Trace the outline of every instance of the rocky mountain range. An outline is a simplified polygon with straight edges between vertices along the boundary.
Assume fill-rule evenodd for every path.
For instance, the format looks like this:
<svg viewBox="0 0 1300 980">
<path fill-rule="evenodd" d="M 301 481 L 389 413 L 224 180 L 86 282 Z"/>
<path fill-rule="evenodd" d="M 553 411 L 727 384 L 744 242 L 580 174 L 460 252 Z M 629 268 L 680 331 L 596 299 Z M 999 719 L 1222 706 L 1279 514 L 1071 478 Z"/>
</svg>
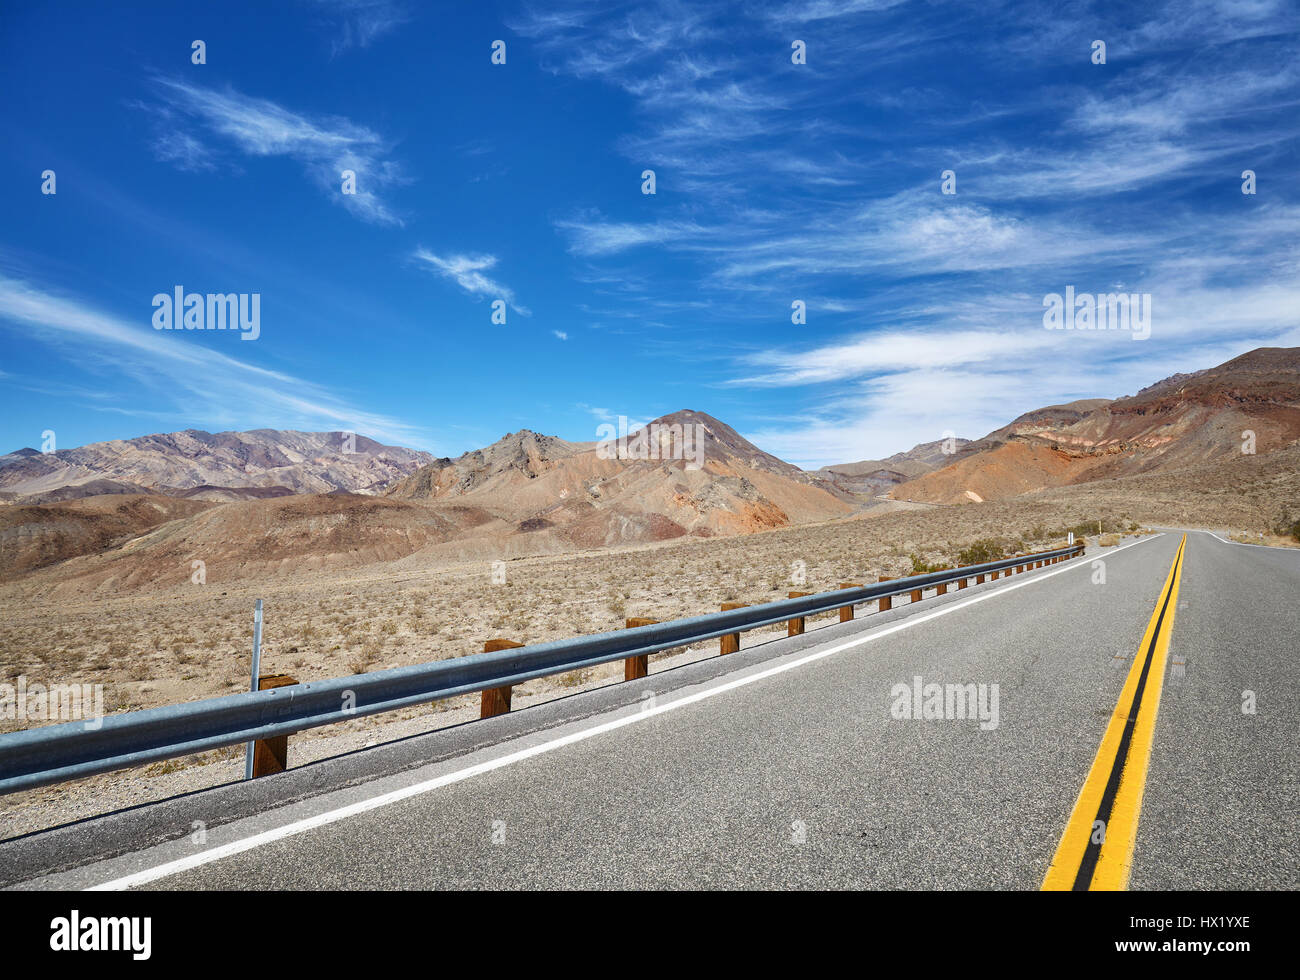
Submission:
<svg viewBox="0 0 1300 980">
<path fill-rule="evenodd" d="M 428 452 L 385 445 L 353 433 L 259 429 L 247 432 L 211 432 L 192 430 L 110 441 L 46 453 L 28 447 L 0 456 L 0 492 L 6 500 L 33 503 L 110 493 L 157 493 L 217 500 L 294 493 L 326 493 L 340 490 L 357 493 L 376 493 L 434 459 Z"/>
<path fill-rule="evenodd" d="M 558 545 L 586 548 L 691 535 L 733 534 L 844 516 L 856 510 L 856 501 L 829 483 L 759 449 L 726 424 L 704 413 L 686 409 L 646 423 L 646 439 L 639 442 L 635 431 L 621 448 L 615 438 L 602 443 L 572 443 L 526 430 L 508 434 L 491 446 L 453 459 L 438 460 L 396 484 L 387 494 L 398 499 L 457 503 L 481 508 L 510 523 L 522 534 L 544 533 Z M 686 451 L 679 451 L 676 435 L 683 434 Z M 655 432 L 668 436 L 655 446 Z"/>
<path fill-rule="evenodd" d="M 950 504 L 1004 498 L 1043 489 L 1173 469 L 1284 448 L 1300 439 L 1300 348 L 1260 348 L 1210 369 L 1169 377 L 1125 398 L 1086 400 L 1044 408 L 1022 415 L 1006 426 L 961 447 L 948 464 L 893 489 L 889 495 L 897 499 Z"/>
<path fill-rule="evenodd" d="M 1300 348 L 1252 351 L 1217 367 L 1164 379 L 1126 398 L 1084 400 L 1037 409 L 978 440 L 937 440 L 881 460 L 867 460 L 806 472 L 763 451 L 723 422 L 703 412 L 682 409 L 639 430 L 596 442 L 572 442 L 524 429 L 452 460 L 344 434 L 262 430 L 211 434 L 196 430 L 108 442 L 46 454 L 26 449 L 0 456 L 0 533 L 0 578 L 14 578 L 49 566 L 61 587 L 133 587 L 177 579 L 196 555 L 221 574 L 256 575 L 422 560 L 502 559 L 654 542 L 683 537 L 709 538 L 854 517 L 893 506 L 970 504 L 1079 483 L 1110 484 L 1151 473 L 1170 478 L 1241 459 L 1248 433 L 1254 454 L 1294 449 L 1300 439 Z"/>
</svg>

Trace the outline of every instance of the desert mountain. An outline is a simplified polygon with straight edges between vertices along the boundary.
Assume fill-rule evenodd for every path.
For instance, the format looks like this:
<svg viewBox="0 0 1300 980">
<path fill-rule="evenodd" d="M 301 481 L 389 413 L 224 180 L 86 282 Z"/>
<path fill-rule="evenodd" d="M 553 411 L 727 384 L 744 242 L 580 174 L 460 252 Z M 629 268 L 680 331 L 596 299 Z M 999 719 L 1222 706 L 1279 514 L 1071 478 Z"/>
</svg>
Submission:
<svg viewBox="0 0 1300 980">
<path fill-rule="evenodd" d="M 0 579 L 78 556 L 94 554 L 131 540 L 160 525 L 200 513 L 212 505 L 200 501 L 180 500 L 160 495 L 112 495 L 66 500 L 40 506 L 0 506 Z"/>
<path fill-rule="evenodd" d="M 1211 369 L 1169 377 L 1132 395 L 1112 401 L 1087 400 L 1035 410 L 961 449 L 949 464 L 895 489 L 890 496 L 933 503 L 958 503 L 1002 498 L 1041 489 L 1166 470 L 1241 457 L 1245 433 L 1254 433 L 1254 452 L 1267 453 L 1300 440 L 1300 348 L 1260 348 Z"/>
<path fill-rule="evenodd" d="M 277 493 L 378 492 L 434 458 L 425 452 L 383 445 L 364 436 L 333 432 L 315 433 L 261 429 L 248 432 L 209 432 L 194 430 L 109 441 L 48 453 L 26 448 L 0 457 L 0 487 L 5 499 L 22 503 L 113 493 L 157 492 L 216 500 L 240 498 L 239 489 L 255 489 Z"/>
<path fill-rule="evenodd" d="M 524 534 L 539 533 L 561 547 L 594 547 L 691 535 L 731 534 L 843 516 L 856 509 L 853 501 L 829 484 L 757 448 L 726 424 L 704 413 L 686 409 L 649 422 L 643 429 L 597 443 L 572 443 L 526 430 L 509 434 L 485 449 L 434 462 L 393 486 L 388 495 L 397 499 L 463 503 L 494 515 Z"/>
<path fill-rule="evenodd" d="M 873 496 L 884 493 L 899 485 L 940 467 L 952 461 L 954 452 L 969 444 L 969 440 L 954 438 L 919 444 L 909 451 L 897 453 L 883 460 L 868 460 L 824 467 L 816 473 L 842 490 L 850 493 Z"/>
<path fill-rule="evenodd" d="M 55 589 L 120 588 L 187 580 L 192 559 L 204 560 L 210 582 L 261 574 L 295 574 L 403 560 L 490 560 L 697 536 L 729 535 L 844 516 L 859 510 L 859 503 L 829 484 L 760 450 L 722 422 L 703 413 L 686 410 L 658 419 L 623 439 L 578 444 L 523 429 L 456 459 L 435 459 L 394 483 L 384 496 L 342 493 L 278 495 L 277 487 L 232 491 L 228 487 L 199 485 L 185 492 L 196 500 L 150 494 L 104 496 L 37 507 L 10 506 L 8 523 L 0 526 L 0 577 L 9 577 L 50 562 L 63 561 L 51 574 Z M 79 529 L 75 538 L 62 537 L 71 512 L 149 513 L 154 500 L 179 508 L 170 520 L 128 522 L 120 519 L 99 533 Z"/>
<path fill-rule="evenodd" d="M 987 500 L 1078 484 L 1115 488 L 1137 479 L 1180 487 L 1200 487 L 1209 472 L 1231 475 L 1242 460 L 1243 432 L 1253 432 L 1256 454 L 1300 452 L 1300 349 L 1260 349 L 1208 370 L 1171 377 L 1118 400 L 1092 399 L 1030 411 L 980 440 L 928 443 L 886 459 L 832 466 L 811 475 L 762 451 L 715 417 L 691 410 L 676 412 L 614 439 L 579 443 L 522 430 L 453 460 L 356 439 L 356 454 L 341 452 L 341 433 L 182 433 L 102 444 L 46 455 L 26 450 L 0 457 L 0 485 L 12 504 L 0 508 L 0 578 L 36 575 L 35 587 L 63 592 L 186 582 L 193 559 L 205 561 L 210 581 L 348 568 L 383 562 L 395 571 L 453 560 L 493 560 L 691 537 L 722 536 L 858 515 L 868 494 L 945 504 Z"/>
</svg>

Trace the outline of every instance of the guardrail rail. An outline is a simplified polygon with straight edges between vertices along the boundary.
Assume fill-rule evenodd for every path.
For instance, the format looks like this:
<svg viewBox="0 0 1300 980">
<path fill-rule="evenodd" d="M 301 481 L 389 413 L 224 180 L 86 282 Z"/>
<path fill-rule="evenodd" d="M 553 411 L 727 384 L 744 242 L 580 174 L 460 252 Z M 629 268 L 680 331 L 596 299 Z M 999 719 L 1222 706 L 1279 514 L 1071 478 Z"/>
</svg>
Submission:
<svg viewBox="0 0 1300 980">
<path fill-rule="evenodd" d="M 960 583 L 1022 571 L 1079 556 L 1083 543 L 1063 548 L 754 605 L 729 604 L 723 611 L 663 622 L 650 622 L 620 630 L 524 646 L 517 645 L 465 657 L 159 707 L 96 719 L 97 728 L 76 721 L 0 735 L 0 793 L 8 793 L 243 743 L 269 739 L 356 718 L 476 692 L 503 692 L 508 710 L 509 688 L 530 680 L 620 660 L 636 661 L 625 676 L 644 676 L 642 665 L 650 654 L 722 637 L 722 653 L 739 650 L 739 632 L 772 625 L 802 620 L 874 600 L 886 611 L 893 596 Z"/>
</svg>

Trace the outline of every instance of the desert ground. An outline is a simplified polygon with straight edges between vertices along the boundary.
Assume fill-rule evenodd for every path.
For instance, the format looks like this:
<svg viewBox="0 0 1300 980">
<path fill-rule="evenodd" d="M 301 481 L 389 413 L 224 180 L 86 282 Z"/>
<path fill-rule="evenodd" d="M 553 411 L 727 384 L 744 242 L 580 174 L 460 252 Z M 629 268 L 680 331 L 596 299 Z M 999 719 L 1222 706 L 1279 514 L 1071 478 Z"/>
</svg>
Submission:
<svg viewBox="0 0 1300 980">
<path fill-rule="evenodd" d="M 50 597 L 57 568 L 0 586 L 3 682 L 103 684 L 105 712 L 120 712 L 244 691 L 249 685 L 253 604 L 260 597 L 266 607 L 261 673 L 286 673 L 307 681 L 474 654 L 494 636 L 530 643 L 621 628 L 628 617 L 676 618 L 715 610 L 725 601 L 763 602 L 786 597 L 797 562 L 803 562 L 805 592 L 834 588 L 838 583 L 907 575 L 918 565 L 955 565 L 972 545 L 1013 553 L 1063 545 L 1067 528 L 1089 533 L 1093 549 L 1153 526 L 1206 527 L 1245 540 L 1296 544 L 1274 532 L 1293 501 L 1300 501 L 1300 448 L 1167 474 L 1152 474 L 1055 489 L 982 504 L 926 506 L 886 500 L 852 518 L 724 538 L 682 538 L 656 544 L 508 560 L 504 584 L 495 584 L 489 559 L 447 562 L 420 556 L 333 572 L 319 568 L 242 580 L 209 576 L 206 583 Z M 3 797 L 0 801 L 0 835 L 4 837 L 242 777 L 242 748 L 234 748 Z M 471 718 L 477 715 L 477 695 L 302 733 L 291 740 L 291 765 Z M 518 706 L 618 679 L 622 666 L 613 664 L 527 683 L 515 691 Z M 652 671 L 717 653 L 712 646 L 662 654 Z M 780 629 L 744 634 L 745 646 L 770 640 Z"/>
</svg>

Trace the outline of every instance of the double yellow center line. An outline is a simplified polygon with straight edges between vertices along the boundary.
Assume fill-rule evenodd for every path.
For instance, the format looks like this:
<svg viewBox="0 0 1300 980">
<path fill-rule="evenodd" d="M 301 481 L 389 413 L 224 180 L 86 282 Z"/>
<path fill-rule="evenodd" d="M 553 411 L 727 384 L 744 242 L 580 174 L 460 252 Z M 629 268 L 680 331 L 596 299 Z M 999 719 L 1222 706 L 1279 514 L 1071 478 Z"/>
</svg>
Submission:
<svg viewBox="0 0 1300 980">
<path fill-rule="evenodd" d="M 1127 887 L 1175 612 L 1186 544 L 1184 535 L 1116 706 L 1042 886 L 1044 890 L 1123 890 Z"/>
</svg>

